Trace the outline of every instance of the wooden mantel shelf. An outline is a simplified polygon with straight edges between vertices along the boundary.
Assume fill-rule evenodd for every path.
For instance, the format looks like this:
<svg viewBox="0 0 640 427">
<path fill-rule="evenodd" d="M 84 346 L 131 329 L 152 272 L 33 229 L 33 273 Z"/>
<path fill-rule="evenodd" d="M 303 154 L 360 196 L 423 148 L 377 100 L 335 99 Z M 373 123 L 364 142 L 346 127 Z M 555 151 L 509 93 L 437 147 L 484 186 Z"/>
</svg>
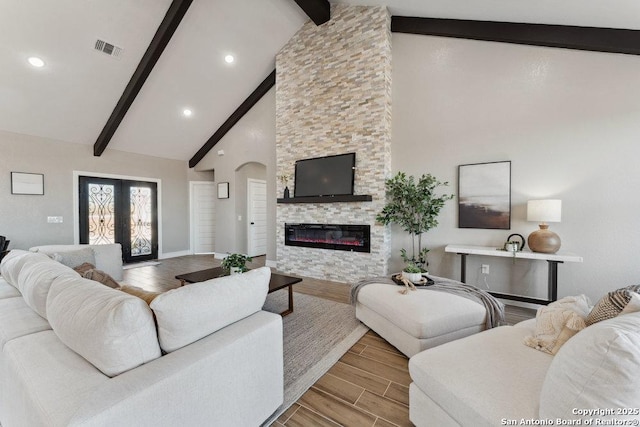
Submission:
<svg viewBox="0 0 640 427">
<path fill-rule="evenodd" d="M 284 198 L 278 198 L 276 203 L 327 203 L 350 202 L 368 202 L 372 201 L 372 195 L 337 195 L 335 196 L 302 197 Z"/>
</svg>

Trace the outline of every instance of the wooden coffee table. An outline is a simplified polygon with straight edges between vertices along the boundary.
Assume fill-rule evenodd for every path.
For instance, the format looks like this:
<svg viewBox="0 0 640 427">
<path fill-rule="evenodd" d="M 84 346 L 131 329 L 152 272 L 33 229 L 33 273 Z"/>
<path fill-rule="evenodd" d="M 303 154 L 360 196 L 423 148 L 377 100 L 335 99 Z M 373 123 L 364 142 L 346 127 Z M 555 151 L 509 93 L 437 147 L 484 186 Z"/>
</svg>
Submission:
<svg viewBox="0 0 640 427">
<path fill-rule="evenodd" d="M 301 278 L 271 272 L 268 294 L 286 287 L 288 288 L 288 309 L 280 313 L 283 317 L 293 312 L 293 294 L 292 285 L 301 282 Z M 215 278 L 221 277 L 226 275 L 226 271 L 221 267 L 214 267 L 216 268 L 207 269 L 175 276 L 175 278 L 181 281 L 181 286 L 190 283 L 194 283 L 201 282 Z"/>
</svg>

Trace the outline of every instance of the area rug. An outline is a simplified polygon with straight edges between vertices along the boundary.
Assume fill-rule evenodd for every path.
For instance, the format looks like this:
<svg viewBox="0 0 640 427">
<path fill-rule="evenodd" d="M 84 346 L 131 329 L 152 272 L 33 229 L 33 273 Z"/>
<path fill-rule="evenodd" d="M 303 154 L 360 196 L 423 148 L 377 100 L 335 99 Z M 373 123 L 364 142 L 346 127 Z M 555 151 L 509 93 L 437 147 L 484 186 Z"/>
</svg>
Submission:
<svg viewBox="0 0 640 427">
<path fill-rule="evenodd" d="M 355 318 L 355 309 L 352 305 L 339 303 L 300 293 L 294 292 L 294 312 L 283 318 L 284 345 L 284 402 L 278 410 L 264 425 L 268 425 L 293 404 L 297 400 L 367 332 L 368 328 Z M 264 310 L 279 313 L 286 310 L 288 302 L 286 288 L 268 295 Z"/>
</svg>

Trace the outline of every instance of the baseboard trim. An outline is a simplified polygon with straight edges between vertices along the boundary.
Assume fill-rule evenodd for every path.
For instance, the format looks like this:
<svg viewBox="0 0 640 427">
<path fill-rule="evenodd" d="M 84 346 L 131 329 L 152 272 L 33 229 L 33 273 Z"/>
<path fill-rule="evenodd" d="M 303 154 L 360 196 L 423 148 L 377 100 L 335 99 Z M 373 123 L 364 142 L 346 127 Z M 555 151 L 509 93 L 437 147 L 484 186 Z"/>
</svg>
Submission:
<svg viewBox="0 0 640 427">
<path fill-rule="evenodd" d="M 160 254 L 158 259 L 165 259 L 179 257 L 183 256 L 192 255 L 192 253 L 189 249 L 184 251 L 180 251 Z"/>
<path fill-rule="evenodd" d="M 537 304 L 512 300 L 508 300 L 499 298 L 497 299 L 503 303 L 503 304 L 508 305 L 536 310 L 539 308 L 544 307 L 544 305 Z"/>
<path fill-rule="evenodd" d="M 265 262 L 265 266 L 272 268 L 277 268 L 277 261 L 270 260 L 266 260 Z"/>
<path fill-rule="evenodd" d="M 141 262 L 128 264 L 124 264 L 123 266 L 123 270 L 126 270 L 136 268 L 151 266 L 160 265 L 161 263 L 162 262 L 154 261 L 143 261 Z"/>
</svg>

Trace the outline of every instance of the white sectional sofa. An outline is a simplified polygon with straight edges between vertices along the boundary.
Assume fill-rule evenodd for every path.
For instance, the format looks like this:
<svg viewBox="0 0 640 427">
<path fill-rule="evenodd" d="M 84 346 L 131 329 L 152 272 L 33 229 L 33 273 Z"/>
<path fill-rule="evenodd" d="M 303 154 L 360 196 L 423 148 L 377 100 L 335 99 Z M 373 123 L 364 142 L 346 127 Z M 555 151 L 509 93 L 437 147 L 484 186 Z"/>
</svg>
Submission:
<svg viewBox="0 0 640 427">
<path fill-rule="evenodd" d="M 534 334 L 537 320 L 533 319 L 511 326 L 502 326 L 438 346 L 419 353 L 410 359 L 409 368 L 412 381 L 410 388 L 410 420 L 417 426 L 471 426 L 475 427 L 509 425 L 639 425 L 640 415 L 640 311 L 596 323 L 580 331 L 566 342 L 554 356 L 524 345 L 525 338 Z M 629 424 L 613 424 L 616 420 Z"/>
<path fill-rule="evenodd" d="M 3 427 L 26 426 L 177 426 L 257 426 L 264 422 L 283 402 L 283 367 L 282 320 L 279 315 L 261 311 L 267 292 L 270 273 L 268 268 L 257 269 L 245 274 L 187 286 L 161 294 L 149 305 L 139 298 L 81 277 L 71 269 L 53 260 L 44 254 L 13 250 L 2 261 L 0 283 L 0 422 Z"/>
</svg>

